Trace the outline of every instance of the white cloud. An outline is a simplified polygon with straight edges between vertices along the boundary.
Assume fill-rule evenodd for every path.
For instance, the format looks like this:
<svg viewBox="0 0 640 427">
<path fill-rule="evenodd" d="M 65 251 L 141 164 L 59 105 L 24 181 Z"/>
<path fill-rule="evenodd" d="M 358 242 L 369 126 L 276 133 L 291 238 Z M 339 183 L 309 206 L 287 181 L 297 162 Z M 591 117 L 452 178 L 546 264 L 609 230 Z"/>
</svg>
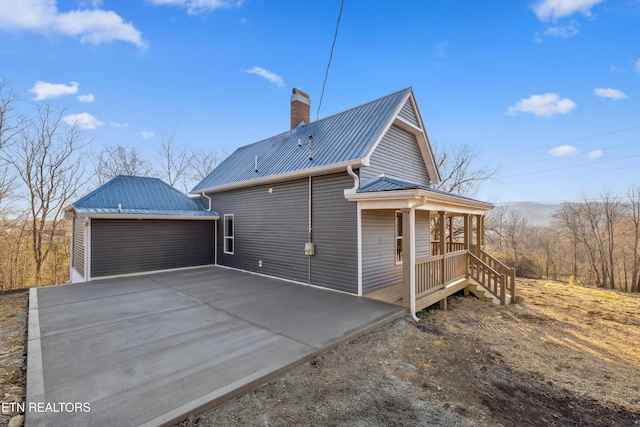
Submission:
<svg viewBox="0 0 640 427">
<path fill-rule="evenodd" d="M 91 103 L 95 101 L 95 96 L 91 93 L 87 93 L 89 94 L 81 95 L 77 96 L 78 101 L 82 103 Z"/>
<path fill-rule="evenodd" d="M 95 129 L 104 125 L 104 123 L 100 121 L 94 116 L 88 113 L 84 112 L 79 114 L 71 114 L 64 117 L 62 119 L 64 122 L 71 126 L 75 125 L 84 130 L 91 130 Z"/>
<path fill-rule="evenodd" d="M 279 87 L 283 87 L 284 83 L 282 77 L 265 69 L 260 67 L 255 66 L 250 69 L 243 70 L 244 72 L 258 75 L 277 85 Z"/>
<path fill-rule="evenodd" d="M 562 145 L 564 146 L 559 146 L 549 150 L 549 153 L 553 155 L 555 157 L 560 157 L 575 156 L 579 154 L 579 150 L 576 147 L 568 145 Z"/>
<path fill-rule="evenodd" d="M 128 127 L 128 124 L 126 123 L 122 123 L 111 121 L 110 122 L 110 126 L 114 128 L 118 128 L 123 129 Z"/>
<path fill-rule="evenodd" d="M 595 150 L 588 153 L 587 157 L 593 159 L 597 159 L 603 157 L 604 154 L 602 150 Z"/>
<path fill-rule="evenodd" d="M 57 33 L 70 36 L 76 36 L 80 38 L 81 43 L 97 44 L 119 40 L 132 43 L 139 47 L 145 47 L 140 31 L 114 12 L 98 9 L 92 9 L 72 10 L 68 12 L 60 12 L 56 5 L 56 0 L 0 0 L 0 29 L 15 31 L 29 31 L 47 34 Z M 93 4 L 100 6 L 99 2 Z"/>
<path fill-rule="evenodd" d="M 244 2 L 244 0 L 147 0 L 154 5 L 165 5 L 186 8 L 189 15 L 194 15 L 202 13 L 212 12 L 218 9 L 226 9 L 236 7 L 240 7 Z"/>
<path fill-rule="evenodd" d="M 635 63 L 634 70 L 639 73 L 640 73 L 640 58 L 635 61 Z"/>
<path fill-rule="evenodd" d="M 594 95 L 602 98 L 606 98 L 614 100 L 618 100 L 627 98 L 626 94 L 619 90 L 610 88 L 596 88 L 594 91 Z"/>
<path fill-rule="evenodd" d="M 625 72 L 625 70 L 617 67 L 616 66 L 612 64 L 609 68 L 610 68 L 611 72 L 615 73 L 617 72 L 621 73 Z"/>
<path fill-rule="evenodd" d="M 565 26 L 550 27 L 545 30 L 543 34 L 546 36 L 561 37 L 566 38 L 570 38 L 578 34 L 578 25 L 575 21 L 570 24 Z"/>
<path fill-rule="evenodd" d="M 439 57 L 443 57 L 446 56 L 447 50 L 449 43 L 448 41 L 444 41 L 437 43 L 435 47 L 436 53 Z"/>
<path fill-rule="evenodd" d="M 154 137 L 155 135 L 155 133 L 154 132 L 146 131 L 141 131 L 140 134 L 143 139 L 150 139 Z"/>
<path fill-rule="evenodd" d="M 576 103 L 568 98 L 560 99 L 559 95 L 555 93 L 544 93 L 546 94 L 533 95 L 528 98 L 524 98 L 519 101 L 513 106 L 510 107 L 506 113 L 508 115 L 516 115 L 517 112 L 524 112 L 531 113 L 537 116 L 552 116 L 558 114 L 567 114 L 576 107 Z"/>
<path fill-rule="evenodd" d="M 68 85 L 62 84 L 57 84 L 49 83 L 41 81 L 37 81 L 31 89 L 28 91 L 36 95 L 36 100 L 42 100 L 50 98 L 61 97 L 59 96 L 74 94 L 78 92 L 78 82 L 72 82 Z"/>
<path fill-rule="evenodd" d="M 581 13 L 586 16 L 591 16 L 591 9 L 596 5 L 603 2 L 605 0 L 539 0 L 532 8 L 537 17 L 542 21 L 555 20 L 570 16 L 576 13 Z"/>
</svg>

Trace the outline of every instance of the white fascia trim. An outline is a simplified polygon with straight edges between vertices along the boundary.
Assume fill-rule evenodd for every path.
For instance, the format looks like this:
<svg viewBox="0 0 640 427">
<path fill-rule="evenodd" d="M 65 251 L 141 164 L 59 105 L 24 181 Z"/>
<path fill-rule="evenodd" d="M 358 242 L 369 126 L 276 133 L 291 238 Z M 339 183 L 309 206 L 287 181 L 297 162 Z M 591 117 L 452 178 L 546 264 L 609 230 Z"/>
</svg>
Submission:
<svg viewBox="0 0 640 427">
<path fill-rule="evenodd" d="M 78 213 L 78 216 L 83 218 L 104 219 L 157 219 L 180 220 L 218 220 L 220 216 L 201 216 L 179 215 L 170 215 L 148 214 L 110 214 L 88 213 Z"/>
<path fill-rule="evenodd" d="M 457 207 L 459 208 L 485 211 L 493 208 L 495 206 L 486 202 L 476 201 L 464 199 L 451 195 L 436 193 L 420 189 L 411 189 L 409 190 L 400 190 L 364 193 L 350 194 L 345 194 L 345 198 L 350 201 L 400 201 L 411 206 L 413 202 L 417 203 L 423 196 L 427 198 L 427 203 L 424 208 L 434 205 Z"/>
<path fill-rule="evenodd" d="M 327 165 L 304 169 L 266 177 L 248 180 L 201 189 L 194 192 L 190 192 L 190 194 L 199 194 L 203 192 L 211 193 L 212 192 L 218 192 L 265 184 L 293 180 L 291 179 L 305 178 L 311 176 L 343 171 L 349 166 L 355 167 L 365 165 L 365 158 L 358 158 L 358 159 Z"/>
<path fill-rule="evenodd" d="M 394 123 L 399 114 L 407 100 L 411 97 L 412 91 L 411 89 L 403 100 L 399 104 L 399 105 L 389 121 L 372 147 L 365 157 L 363 164 L 365 166 L 369 166 L 371 157 L 373 153 L 381 142 L 384 137 L 390 128 Z"/>
</svg>

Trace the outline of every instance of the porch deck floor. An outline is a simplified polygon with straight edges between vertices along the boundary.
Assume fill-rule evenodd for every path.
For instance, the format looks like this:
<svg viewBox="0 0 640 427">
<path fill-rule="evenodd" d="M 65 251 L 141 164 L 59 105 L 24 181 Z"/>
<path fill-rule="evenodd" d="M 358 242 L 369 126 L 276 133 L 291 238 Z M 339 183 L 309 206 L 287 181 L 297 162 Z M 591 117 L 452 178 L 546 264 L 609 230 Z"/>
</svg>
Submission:
<svg viewBox="0 0 640 427">
<path fill-rule="evenodd" d="M 400 284 L 390 286 L 367 294 L 362 295 L 366 298 L 384 302 L 404 307 L 406 306 L 403 302 L 403 283 L 398 283 Z"/>
</svg>

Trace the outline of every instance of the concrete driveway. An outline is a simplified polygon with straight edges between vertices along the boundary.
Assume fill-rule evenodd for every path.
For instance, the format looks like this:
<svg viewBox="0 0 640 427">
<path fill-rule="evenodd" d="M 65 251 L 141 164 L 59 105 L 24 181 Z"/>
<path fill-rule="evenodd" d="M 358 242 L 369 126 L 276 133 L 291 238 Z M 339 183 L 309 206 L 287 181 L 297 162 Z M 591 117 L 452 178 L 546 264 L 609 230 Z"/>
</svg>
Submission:
<svg viewBox="0 0 640 427">
<path fill-rule="evenodd" d="M 30 294 L 26 426 L 147 425 L 172 425 L 192 413 L 199 413 L 255 387 L 340 343 L 351 339 L 404 314 L 406 309 L 384 303 L 220 267 L 195 269 L 61 286 L 32 289 Z"/>
</svg>

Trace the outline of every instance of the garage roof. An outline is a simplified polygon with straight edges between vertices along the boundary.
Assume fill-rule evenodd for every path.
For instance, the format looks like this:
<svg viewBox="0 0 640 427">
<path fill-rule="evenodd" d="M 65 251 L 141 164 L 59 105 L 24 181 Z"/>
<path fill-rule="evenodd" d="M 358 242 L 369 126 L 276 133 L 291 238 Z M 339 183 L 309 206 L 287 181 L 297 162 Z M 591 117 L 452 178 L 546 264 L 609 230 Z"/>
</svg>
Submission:
<svg viewBox="0 0 640 427">
<path fill-rule="evenodd" d="M 186 195 L 159 179 L 146 177 L 119 175 L 103 185 L 78 200 L 66 209 L 67 211 L 74 210 L 83 216 L 96 216 L 100 215 L 121 216 L 129 215 L 142 216 L 199 217 L 203 219 L 214 219 L 219 216 L 217 212 L 208 211 Z"/>
</svg>

